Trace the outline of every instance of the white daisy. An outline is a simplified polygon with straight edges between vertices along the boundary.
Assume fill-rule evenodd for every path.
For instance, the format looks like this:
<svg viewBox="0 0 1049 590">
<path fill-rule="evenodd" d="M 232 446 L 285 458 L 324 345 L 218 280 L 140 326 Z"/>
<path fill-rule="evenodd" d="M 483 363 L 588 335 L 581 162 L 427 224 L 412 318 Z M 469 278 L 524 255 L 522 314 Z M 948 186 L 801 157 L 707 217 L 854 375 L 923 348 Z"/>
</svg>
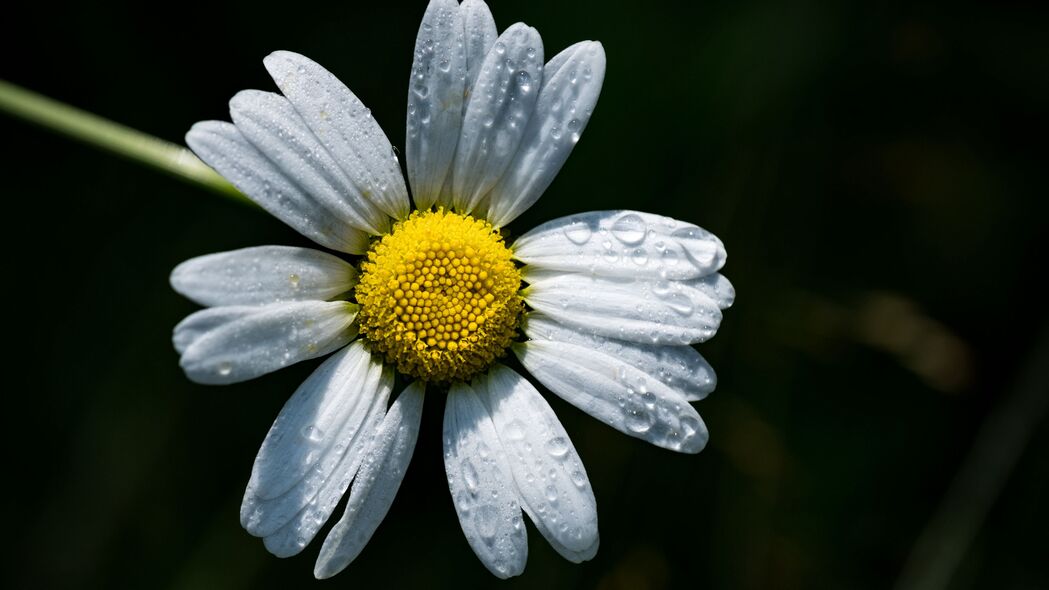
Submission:
<svg viewBox="0 0 1049 590">
<path fill-rule="evenodd" d="M 187 135 L 188 146 L 256 203 L 321 246 L 359 259 L 298 247 L 262 246 L 194 258 L 176 267 L 170 279 L 175 290 L 208 309 L 190 315 L 174 329 L 174 343 L 187 376 L 198 383 L 223 384 L 248 380 L 300 361 L 330 354 L 285 404 L 261 446 L 242 502 L 241 523 L 278 557 L 294 555 L 311 542 L 349 488 L 346 509 L 323 543 L 314 573 L 324 579 L 344 569 L 361 551 L 393 502 L 416 443 L 425 388 L 447 395 L 444 424 L 445 465 L 454 506 L 470 546 L 492 574 L 504 578 L 522 573 L 528 553 L 522 511 L 559 554 L 576 563 L 592 558 L 598 549 L 597 506 L 583 465 L 556 415 L 531 382 L 499 362 L 509 348 L 540 383 L 575 406 L 622 432 L 674 451 L 698 453 L 707 441 L 707 429 L 691 404 L 714 389 L 714 372 L 690 345 L 712 337 L 733 297 L 732 285 L 717 272 L 727 257 L 719 239 L 696 225 L 637 211 L 594 211 L 547 222 L 506 246 L 499 230 L 538 199 L 566 160 L 595 108 L 605 72 L 605 55 L 599 42 L 578 42 L 547 61 L 538 31 L 518 23 L 499 36 L 488 8 L 481 0 L 431 0 L 419 30 L 411 75 L 405 155 L 416 208 L 412 209 L 398 160 L 386 136 L 357 97 L 329 72 L 300 54 L 275 52 L 264 63 L 283 95 L 249 89 L 230 100 L 232 122 L 198 122 Z M 392 402 L 395 370 L 412 381 Z"/>
</svg>

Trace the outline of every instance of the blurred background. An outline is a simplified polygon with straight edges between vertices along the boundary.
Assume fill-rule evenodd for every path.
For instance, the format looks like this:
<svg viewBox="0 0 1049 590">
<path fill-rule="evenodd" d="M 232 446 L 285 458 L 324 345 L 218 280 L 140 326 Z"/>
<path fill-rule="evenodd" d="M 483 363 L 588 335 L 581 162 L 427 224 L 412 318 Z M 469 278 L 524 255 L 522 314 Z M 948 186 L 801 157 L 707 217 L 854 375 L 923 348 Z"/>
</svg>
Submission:
<svg viewBox="0 0 1049 590">
<path fill-rule="evenodd" d="M 697 223 L 722 237 L 730 255 L 724 271 L 739 293 L 716 338 L 698 347 L 719 372 L 719 390 L 697 405 L 711 432 L 710 446 L 698 456 L 675 455 L 617 433 L 549 394 L 586 466 L 597 497 L 602 540 L 597 558 L 579 566 L 563 561 L 532 529 L 526 574 L 501 584 L 475 558 L 461 533 L 444 479 L 440 436 L 443 398 L 429 395 L 415 458 L 389 515 L 359 559 L 328 587 L 665 589 L 670 588 L 1049 588 L 1044 532 L 1049 524 L 1049 430 L 1045 422 L 1049 380 L 1046 270 L 1049 173 L 1042 144 L 1049 133 L 1049 11 L 1045 5 L 750 1 L 667 4 L 492 0 L 499 29 L 524 20 L 542 32 L 548 57 L 581 38 L 602 40 L 610 62 L 600 105 L 567 165 L 539 203 L 509 227 L 517 235 L 543 220 L 592 209 L 639 208 Z M 170 290 L 166 277 L 176 263 L 196 255 L 261 244 L 307 245 L 307 240 L 260 211 L 17 120 L 0 115 L 4 152 L 6 360 L 4 501 L 7 531 L 0 585 L 10 588 L 247 588 L 311 586 L 318 541 L 296 558 L 277 560 L 239 526 L 238 507 L 256 451 L 278 410 L 316 361 L 233 387 L 194 386 L 181 374 L 170 341 L 172 327 L 196 307 Z M 227 100 L 241 88 L 273 89 L 260 60 L 275 48 L 302 52 L 329 68 L 368 104 L 394 144 L 403 148 L 408 74 L 423 3 L 275 3 L 255 0 L 192 5 L 119 2 L 24 6 L 6 22 L 0 78 L 177 143 L 198 119 L 228 119 Z"/>
</svg>

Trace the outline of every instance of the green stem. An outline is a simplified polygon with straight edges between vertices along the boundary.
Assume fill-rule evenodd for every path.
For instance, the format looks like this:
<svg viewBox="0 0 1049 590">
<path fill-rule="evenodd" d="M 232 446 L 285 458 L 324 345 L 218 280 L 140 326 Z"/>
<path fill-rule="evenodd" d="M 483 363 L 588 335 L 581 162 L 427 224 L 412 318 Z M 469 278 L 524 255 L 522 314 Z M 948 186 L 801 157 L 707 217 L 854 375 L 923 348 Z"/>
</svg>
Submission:
<svg viewBox="0 0 1049 590">
<path fill-rule="evenodd" d="M 59 133 L 171 174 L 181 179 L 209 189 L 220 195 L 242 202 L 250 202 L 246 197 L 187 149 L 33 92 L 0 79 L 0 110 Z"/>
</svg>

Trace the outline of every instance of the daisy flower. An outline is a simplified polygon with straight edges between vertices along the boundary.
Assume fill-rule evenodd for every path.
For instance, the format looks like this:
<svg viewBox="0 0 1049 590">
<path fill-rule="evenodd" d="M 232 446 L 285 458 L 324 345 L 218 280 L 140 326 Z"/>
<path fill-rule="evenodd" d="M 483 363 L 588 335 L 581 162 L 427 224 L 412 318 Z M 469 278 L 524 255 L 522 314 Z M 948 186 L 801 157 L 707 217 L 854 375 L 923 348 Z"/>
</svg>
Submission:
<svg viewBox="0 0 1049 590">
<path fill-rule="evenodd" d="M 304 360 L 329 355 L 288 400 L 262 443 L 241 505 L 241 524 L 278 557 L 296 555 L 316 536 L 349 489 L 344 511 L 323 542 L 315 569 L 317 578 L 331 577 L 355 559 L 389 510 L 410 461 L 419 428 L 425 390 L 444 396 L 444 461 L 453 504 L 467 541 L 485 566 L 501 579 L 522 573 L 527 557 L 525 514 L 557 552 L 575 563 L 592 558 L 598 547 L 597 506 L 585 469 L 567 433 L 535 385 L 501 362 L 511 350 L 524 368 L 545 388 L 615 429 L 670 450 L 695 454 L 707 443 L 707 429 L 691 404 L 714 388 L 714 372 L 690 345 L 712 337 L 733 297 L 732 285 L 717 272 L 726 261 L 724 246 L 714 235 L 689 223 L 639 211 L 597 211 L 552 220 L 507 243 L 500 230 L 533 204 L 548 187 L 582 134 L 598 100 L 606 65 L 603 47 L 592 40 L 574 44 L 548 60 L 538 31 L 519 22 L 500 34 L 484 1 L 431 0 L 419 29 L 410 79 L 405 154 L 414 210 L 394 148 L 362 102 L 330 72 L 301 55 L 280 51 L 263 60 L 282 94 L 246 89 L 229 102 L 233 123 L 210 121 L 195 124 L 186 138 L 194 152 L 267 211 L 329 251 L 283 246 L 262 246 L 203 256 L 181 263 L 170 276 L 174 290 L 208 308 L 190 315 L 175 328 L 173 339 L 187 377 L 201 384 L 226 384 L 248 380 Z M 391 402 L 396 382 L 408 383 Z"/>
</svg>

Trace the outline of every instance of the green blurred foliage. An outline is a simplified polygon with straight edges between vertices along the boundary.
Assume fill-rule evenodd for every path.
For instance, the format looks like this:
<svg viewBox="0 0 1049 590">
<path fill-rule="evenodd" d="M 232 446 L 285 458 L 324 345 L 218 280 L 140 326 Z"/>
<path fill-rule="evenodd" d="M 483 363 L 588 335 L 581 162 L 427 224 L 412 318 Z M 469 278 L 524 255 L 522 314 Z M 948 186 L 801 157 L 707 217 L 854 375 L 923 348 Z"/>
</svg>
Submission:
<svg viewBox="0 0 1049 590">
<path fill-rule="evenodd" d="M 543 199 L 509 228 L 515 235 L 546 219 L 592 209 L 639 208 L 697 223 L 723 237 L 731 257 L 725 271 L 740 295 L 716 339 L 699 347 L 719 372 L 720 389 L 698 406 L 711 431 L 711 445 L 699 456 L 678 456 L 618 434 L 549 395 L 585 463 L 598 499 L 602 546 L 595 560 L 577 566 L 560 559 L 532 529 L 528 568 L 522 577 L 498 584 L 473 556 L 458 527 L 443 474 L 440 431 L 443 399 L 429 395 L 415 458 L 391 512 L 362 556 L 328 586 L 460 588 L 882 588 L 891 586 L 962 466 L 983 422 L 1007 402 L 1046 328 L 1047 171 L 1043 140 L 1049 133 L 1049 21 L 1045 5 L 748 1 L 675 4 L 493 0 L 500 29 L 520 19 L 540 29 L 549 55 L 582 38 L 602 40 L 610 60 L 602 98 L 581 143 Z M 0 572 L 6 587 L 260 588 L 310 586 L 317 542 L 295 559 L 277 560 L 239 526 L 237 508 L 259 443 L 286 398 L 316 363 L 307 363 L 243 385 L 215 388 L 193 385 L 181 375 L 169 338 L 173 325 L 195 307 L 169 290 L 166 275 L 182 259 L 221 250 L 269 243 L 306 245 L 306 240 L 260 212 L 2 117 L 6 215 L 7 405 L 5 501 L 9 534 Z M 260 60 L 273 49 L 299 50 L 332 70 L 369 105 L 395 145 L 403 145 L 408 70 L 423 3 L 276 3 L 239 1 L 204 5 L 121 3 L 22 6 L 7 24 L 0 77 L 177 143 L 195 120 L 227 118 L 226 100 L 242 88 L 273 89 Z M 1049 435 L 1042 419 L 964 556 L 949 588 L 1029 588 L 1049 586 L 1042 533 L 1048 525 Z M 1035 383 L 1049 392 L 1049 366 L 1033 367 Z"/>
</svg>

